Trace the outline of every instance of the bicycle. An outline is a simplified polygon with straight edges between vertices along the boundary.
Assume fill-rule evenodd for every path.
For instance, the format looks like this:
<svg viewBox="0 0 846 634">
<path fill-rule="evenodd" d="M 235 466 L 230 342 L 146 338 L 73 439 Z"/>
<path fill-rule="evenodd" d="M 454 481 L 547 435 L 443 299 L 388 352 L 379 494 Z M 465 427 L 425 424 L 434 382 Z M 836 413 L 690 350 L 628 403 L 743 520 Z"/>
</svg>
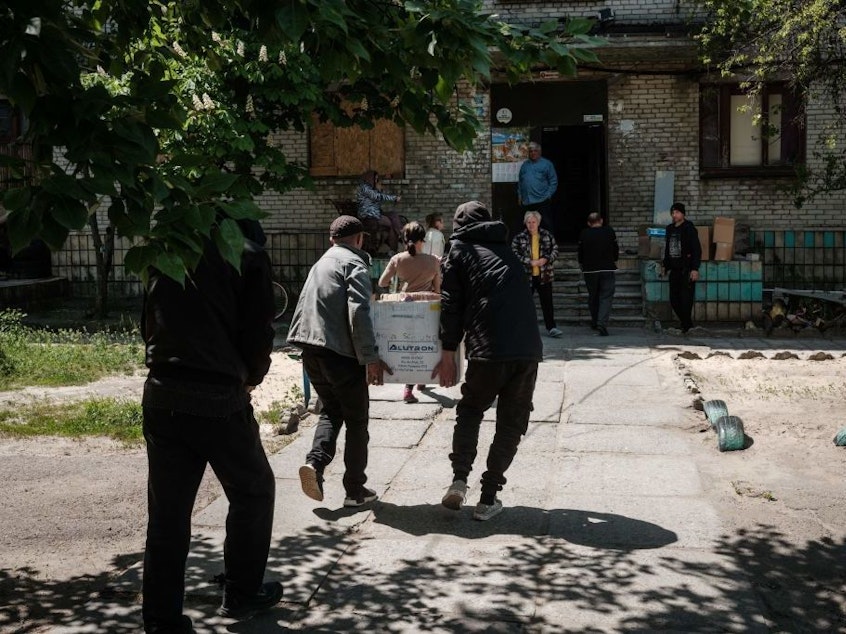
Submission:
<svg viewBox="0 0 846 634">
<path fill-rule="evenodd" d="M 289 298 L 288 293 L 284 286 L 278 282 L 273 281 L 274 303 L 275 307 L 274 312 L 274 321 L 278 321 L 284 314 L 287 310 L 289 302 Z"/>
</svg>

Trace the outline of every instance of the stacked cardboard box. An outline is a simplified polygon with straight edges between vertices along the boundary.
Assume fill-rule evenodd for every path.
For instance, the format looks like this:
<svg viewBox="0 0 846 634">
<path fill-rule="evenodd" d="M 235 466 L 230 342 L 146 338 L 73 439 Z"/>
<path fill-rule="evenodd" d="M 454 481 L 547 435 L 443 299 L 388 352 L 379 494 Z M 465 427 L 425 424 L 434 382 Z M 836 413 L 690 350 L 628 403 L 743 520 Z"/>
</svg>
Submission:
<svg viewBox="0 0 846 634">
<path fill-rule="evenodd" d="M 711 259 L 712 244 L 711 237 L 711 227 L 705 226 L 697 226 L 697 228 L 701 249 L 701 261 L 707 261 Z"/>
<path fill-rule="evenodd" d="M 718 217 L 714 219 L 713 234 L 713 242 L 715 246 L 714 255 L 714 260 L 721 261 L 728 261 L 733 260 L 735 226 L 735 218 Z"/>
</svg>

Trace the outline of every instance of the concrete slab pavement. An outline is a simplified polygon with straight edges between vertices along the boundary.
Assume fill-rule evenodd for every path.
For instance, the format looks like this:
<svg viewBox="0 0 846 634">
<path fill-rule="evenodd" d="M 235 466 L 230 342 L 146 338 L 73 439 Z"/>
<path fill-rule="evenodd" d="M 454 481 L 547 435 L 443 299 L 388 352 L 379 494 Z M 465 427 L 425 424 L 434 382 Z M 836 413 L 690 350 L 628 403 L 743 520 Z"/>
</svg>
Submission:
<svg viewBox="0 0 846 634">
<path fill-rule="evenodd" d="M 373 389 L 369 481 L 381 495 L 380 501 L 357 510 L 342 508 L 343 434 L 335 462 L 327 469 L 326 500 L 318 504 L 302 495 L 296 473 L 310 444 L 313 421 L 305 420 L 297 439 L 270 459 L 278 478 L 276 517 L 267 577 L 281 579 L 287 588 L 280 608 L 240 624 L 214 615 L 220 593 L 208 580 L 221 569 L 226 503 L 221 498 L 195 517 L 195 537 L 188 566 L 187 613 L 194 619 L 197 632 L 513 632 L 659 631 L 666 632 L 767 632 L 764 611 L 738 562 L 718 544 L 722 528 L 718 515 L 706 499 L 693 456 L 707 449 L 684 429 L 690 397 L 668 359 L 676 350 L 730 346 L 734 349 L 770 348 L 771 341 L 669 337 L 638 329 L 615 329 L 611 337 L 594 337 L 590 331 L 573 328 L 560 339 L 543 339 L 546 347 L 529 430 L 507 475 L 509 481 L 501 495 L 505 512 L 486 523 L 471 520 L 485 456 L 493 434 L 494 413 L 489 411 L 481 428 L 478 459 L 469 482 L 468 506 L 456 513 L 441 507 L 440 500 L 451 479 L 448 456 L 459 389 L 428 388 L 415 406 L 402 403 L 400 384 Z M 140 565 L 118 578 L 112 589 L 124 598 L 140 591 Z M 140 622 L 138 604 L 111 607 Z M 826 341 L 827 349 L 845 349 L 841 341 Z"/>
</svg>

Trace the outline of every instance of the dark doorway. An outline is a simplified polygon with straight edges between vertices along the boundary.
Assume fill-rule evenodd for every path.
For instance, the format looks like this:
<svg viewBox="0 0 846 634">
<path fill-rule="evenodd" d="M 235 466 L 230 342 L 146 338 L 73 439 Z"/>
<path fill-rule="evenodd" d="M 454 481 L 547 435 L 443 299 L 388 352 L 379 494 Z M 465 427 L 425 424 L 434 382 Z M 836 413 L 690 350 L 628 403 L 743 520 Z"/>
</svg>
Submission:
<svg viewBox="0 0 846 634">
<path fill-rule="evenodd" d="M 512 86 L 496 85 L 491 86 L 491 127 L 501 130 L 512 128 L 527 130 L 531 140 L 541 143 L 543 156 L 553 162 L 559 179 L 559 188 L 552 201 L 556 238 L 561 246 L 574 247 L 589 213 L 595 211 L 602 213 L 608 222 L 606 150 L 607 87 L 604 81 L 563 81 L 559 82 L 522 84 Z M 504 220 L 512 232 L 522 230 L 522 213 L 516 201 L 516 182 L 493 182 L 492 187 L 492 210 L 495 216 Z M 502 123 L 493 116 L 503 108 L 513 115 L 508 123 Z"/>
<path fill-rule="evenodd" d="M 576 244 L 581 230 L 585 227 L 588 214 L 594 211 L 606 213 L 605 168 L 605 150 L 604 127 L 600 125 L 576 125 L 542 129 L 541 138 L 543 155 L 551 161 L 555 167 L 559 182 L 558 190 L 553 199 L 553 209 L 555 234 L 559 244 Z"/>
</svg>

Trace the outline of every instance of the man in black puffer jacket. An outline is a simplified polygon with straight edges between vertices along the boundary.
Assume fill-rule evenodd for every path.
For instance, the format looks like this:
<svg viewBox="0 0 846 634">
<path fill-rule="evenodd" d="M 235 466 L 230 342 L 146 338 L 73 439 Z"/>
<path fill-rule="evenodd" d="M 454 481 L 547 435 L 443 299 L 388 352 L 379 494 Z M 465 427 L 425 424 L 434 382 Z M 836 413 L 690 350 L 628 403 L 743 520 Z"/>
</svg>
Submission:
<svg viewBox="0 0 846 634">
<path fill-rule="evenodd" d="M 443 351 L 441 360 L 433 371 L 433 378 L 439 375 L 441 386 L 454 386 L 456 377 L 455 353 L 463 337 L 468 362 L 460 401 L 457 406 L 451 460 L 454 479 L 441 503 L 448 508 L 458 511 L 466 498 L 467 480 L 476 456 L 479 430 L 484 412 L 497 399 L 496 432 L 487 457 L 487 469 L 482 475 L 480 501 L 474 512 L 474 519 L 487 520 L 502 511 L 502 504 L 496 496 L 506 482 L 504 474 L 515 456 L 519 442 L 527 430 L 539 362 L 542 358 L 542 345 L 530 287 L 526 284 L 524 268 L 509 247 L 507 228 L 504 223 L 492 220 L 489 210 L 479 201 L 469 201 L 456 209 L 448 251 L 442 261 L 440 337 Z"/>
<path fill-rule="evenodd" d="M 210 239 L 196 268 L 187 274 L 183 285 L 152 268 L 145 295 L 141 326 L 149 372 L 143 395 L 143 429 L 148 455 L 148 524 L 142 586 L 144 632 L 194 632 L 190 618 L 183 614 L 185 564 L 191 538 L 191 517 L 195 498 L 207 465 L 211 466 L 229 501 L 224 548 L 223 601 L 219 614 L 237 619 L 280 602 L 283 587 L 277 582 L 263 582 L 271 538 L 275 497 L 275 476 L 267 460 L 250 403 L 250 391 L 262 381 L 270 366 L 274 332 L 272 324 L 274 309 L 270 259 L 260 244 L 264 236 L 257 222 L 241 221 L 246 240 L 239 271 L 225 260 Z"/>
</svg>

